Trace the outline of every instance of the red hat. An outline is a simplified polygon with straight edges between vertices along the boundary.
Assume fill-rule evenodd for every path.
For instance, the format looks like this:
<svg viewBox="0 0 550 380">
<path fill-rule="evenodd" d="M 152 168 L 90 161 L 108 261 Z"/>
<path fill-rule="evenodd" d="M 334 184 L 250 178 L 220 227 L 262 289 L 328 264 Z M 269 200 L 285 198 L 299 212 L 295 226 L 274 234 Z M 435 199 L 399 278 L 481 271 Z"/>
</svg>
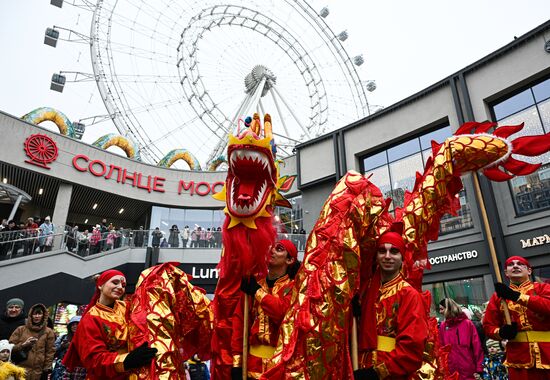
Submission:
<svg viewBox="0 0 550 380">
<path fill-rule="evenodd" d="M 403 255 L 406 249 L 402 234 L 403 230 L 403 222 L 395 222 L 391 225 L 390 229 L 381 235 L 378 241 L 378 247 L 382 246 L 383 244 L 388 243 L 395 247 L 399 249 L 400 253 Z"/>
<path fill-rule="evenodd" d="M 278 243 L 282 244 L 287 252 L 292 258 L 297 259 L 297 249 L 294 244 L 294 243 L 289 240 L 285 239 L 282 239 L 275 243 L 278 244 Z"/>
<path fill-rule="evenodd" d="M 530 268 L 531 268 L 530 264 L 529 264 L 528 260 L 520 256 L 511 256 L 513 257 L 509 257 L 505 262 L 505 267 L 512 263 L 512 261 L 518 261 L 523 264 Z"/>
</svg>

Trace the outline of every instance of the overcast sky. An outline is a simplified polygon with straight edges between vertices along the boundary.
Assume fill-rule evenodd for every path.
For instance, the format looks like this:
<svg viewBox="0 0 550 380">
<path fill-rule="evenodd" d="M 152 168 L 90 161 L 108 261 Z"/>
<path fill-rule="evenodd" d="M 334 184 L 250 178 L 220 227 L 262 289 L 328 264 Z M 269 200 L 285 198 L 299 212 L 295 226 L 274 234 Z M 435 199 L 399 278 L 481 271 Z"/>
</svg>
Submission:
<svg viewBox="0 0 550 380">
<path fill-rule="evenodd" d="M 370 104 L 388 106 L 431 85 L 503 46 L 546 21 L 550 14 L 547 0 L 496 0 L 492 1 L 476 0 L 449 1 L 443 0 L 405 1 L 314 0 L 312 7 L 319 9 L 325 4 L 331 9 L 327 21 L 335 33 L 346 29 L 350 36 L 345 45 L 350 56 L 362 53 L 366 62 L 359 68 L 362 79 L 375 79 L 378 87 L 369 97 Z M 89 34 L 90 12 L 66 5 L 61 10 L 49 4 L 49 0 L 0 0 L 0 34 L 2 41 L 2 52 L 0 62 L 2 85 L 0 91 L 0 110 L 18 116 L 42 106 L 49 106 L 61 110 L 72 120 L 106 113 L 94 82 L 69 83 L 62 94 L 49 90 L 51 74 L 60 70 L 92 72 L 88 45 L 60 41 L 56 50 L 43 44 L 45 27 L 57 25 Z M 99 136 L 116 130 L 105 122 L 86 132 L 84 140 L 91 142 Z"/>
</svg>

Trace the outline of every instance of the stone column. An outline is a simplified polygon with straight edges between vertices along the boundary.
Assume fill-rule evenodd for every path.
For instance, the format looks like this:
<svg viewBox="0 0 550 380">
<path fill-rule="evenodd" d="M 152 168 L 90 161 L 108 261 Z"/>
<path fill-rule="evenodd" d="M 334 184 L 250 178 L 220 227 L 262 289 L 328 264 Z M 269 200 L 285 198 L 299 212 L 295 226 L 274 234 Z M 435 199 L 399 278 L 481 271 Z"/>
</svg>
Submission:
<svg viewBox="0 0 550 380">
<path fill-rule="evenodd" d="M 52 221 L 56 227 L 55 234 L 64 233 L 64 225 L 66 225 L 73 188 L 73 185 L 69 183 L 61 183 L 59 187 L 54 210 L 52 217 Z M 65 235 L 62 239 L 56 237 L 54 249 L 61 249 L 65 244 Z"/>
</svg>

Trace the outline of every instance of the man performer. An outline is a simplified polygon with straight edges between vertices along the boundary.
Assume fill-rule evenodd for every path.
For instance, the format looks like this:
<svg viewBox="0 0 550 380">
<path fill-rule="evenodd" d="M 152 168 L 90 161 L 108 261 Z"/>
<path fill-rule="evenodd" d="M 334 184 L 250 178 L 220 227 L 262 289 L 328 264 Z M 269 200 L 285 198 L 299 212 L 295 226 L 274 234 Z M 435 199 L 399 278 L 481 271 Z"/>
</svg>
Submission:
<svg viewBox="0 0 550 380">
<path fill-rule="evenodd" d="M 425 307 L 420 293 L 405 280 L 401 271 L 406 249 L 401 233 L 393 231 L 402 224 L 395 223 L 390 230 L 381 235 L 378 241 L 378 247 L 376 255 L 377 266 L 369 288 L 361 306 L 358 343 L 359 349 L 360 369 L 354 371 L 354 379 L 359 380 L 394 379 L 408 379 L 421 367 L 425 343 L 428 333 Z"/>
<path fill-rule="evenodd" d="M 268 277 L 256 281 L 254 277 L 244 279 L 241 288 L 245 293 L 238 304 L 233 322 L 233 332 L 231 345 L 233 356 L 233 367 L 231 372 L 232 380 L 242 380 L 243 319 L 244 297 L 250 294 L 253 298 L 250 309 L 250 317 L 249 350 L 247 360 L 247 375 L 249 379 L 257 379 L 270 368 L 269 365 L 277 344 L 279 327 L 290 305 L 293 284 L 295 276 L 300 264 L 297 258 L 297 250 L 294 244 L 289 240 L 280 240 L 271 247 L 271 255 L 268 262 Z"/>
<path fill-rule="evenodd" d="M 506 260 L 504 273 L 510 281 L 510 286 L 500 283 L 495 283 L 496 292 L 489 301 L 483 321 L 484 329 L 488 338 L 499 340 L 507 339 L 505 364 L 508 368 L 510 380 L 525 379 L 533 380 L 550 378 L 550 284 L 536 283 L 529 281 L 532 270 L 530 264 L 525 258 L 518 256 L 512 256 Z M 511 325 L 505 322 L 501 300 L 505 300 L 509 308 L 511 319 Z"/>
</svg>

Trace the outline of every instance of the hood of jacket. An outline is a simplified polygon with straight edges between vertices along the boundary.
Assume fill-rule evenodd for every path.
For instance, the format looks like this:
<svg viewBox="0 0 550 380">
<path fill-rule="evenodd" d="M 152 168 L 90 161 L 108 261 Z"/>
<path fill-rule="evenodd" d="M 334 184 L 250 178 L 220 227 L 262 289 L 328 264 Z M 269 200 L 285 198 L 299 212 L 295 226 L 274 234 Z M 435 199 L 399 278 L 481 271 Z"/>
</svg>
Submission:
<svg viewBox="0 0 550 380">
<path fill-rule="evenodd" d="M 46 307 L 45 306 L 45 305 L 38 303 L 40 304 L 36 304 L 31 307 L 28 313 L 28 317 L 26 322 L 26 326 L 30 329 L 34 331 L 40 331 L 46 328 L 47 326 L 48 316 L 48 312 Z M 38 325 L 34 325 L 32 322 L 32 316 L 33 312 L 38 309 L 39 309 L 43 311 L 43 317 L 42 322 Z"/>
</svg>

